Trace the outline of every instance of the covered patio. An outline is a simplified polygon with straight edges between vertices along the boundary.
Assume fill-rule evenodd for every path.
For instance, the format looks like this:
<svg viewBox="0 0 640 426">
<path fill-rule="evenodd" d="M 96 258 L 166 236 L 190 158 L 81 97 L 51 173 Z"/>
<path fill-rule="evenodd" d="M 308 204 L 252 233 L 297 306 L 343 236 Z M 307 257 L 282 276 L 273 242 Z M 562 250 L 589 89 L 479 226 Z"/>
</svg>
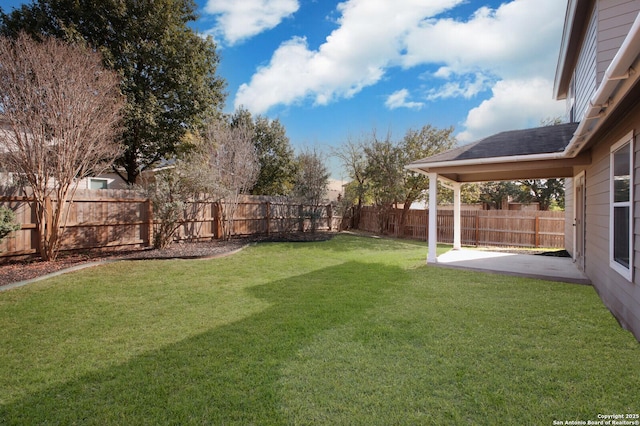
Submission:
<svg viewBox="0 0 640 426">
<path fill-rule="evenodd" d="M 527 274 L 526 270 L 542 270 L 550 267 L 537 265 L 543 261 L 558 263 L 557 270 L 564 269 L 580 273 L 574 277 L 565 277 L 569 279 L 586 279 L 570 258 L 530 260 L 531 255 L 506 256 L 505 252 L 490 256 L 477 251 L 461 250 L 461 224 L 460 215 L 461 205 L 460 188 L 463 183 L 533 179 L 574 178 L 574 166 L 590 164 L 591 159 L 588 153 L 571 156 L 566 151 L 578 127 L 578 122 L 529 129 L 503 132 L 470 144 L 459 147 L 434 156 L 416 161 L 406 166 L 407 169 L 427 175 L 429 179 L 429 211 L 436 214 L 429 214 L 428 233 L 429 250 L 426 263 L 440 263 L 452 266 L 466 265 L 472 269 L 488 269 L 477 266 L 482 264 L 489 265 L 496 270 L 523 274 Z M 436 256 L 437 233 L 437 181 L 454 191 L 454 224 L 453 251 L 439 257 Z M 507 264 L 518 265 L 511 268 Z M 557 272 L 552 267 L 551 272 Z"/>
<path fill-rule="evenodd" d="M 519 254 L 504 252 L 466 249 L 452 250 L 437 257 L 437 265 L 448 267 L 495 273 L 554 281 L 588 285 L 590 281 L 578 268 L 571 257 L 560 257 L 531 254 Z"/>
</svg>

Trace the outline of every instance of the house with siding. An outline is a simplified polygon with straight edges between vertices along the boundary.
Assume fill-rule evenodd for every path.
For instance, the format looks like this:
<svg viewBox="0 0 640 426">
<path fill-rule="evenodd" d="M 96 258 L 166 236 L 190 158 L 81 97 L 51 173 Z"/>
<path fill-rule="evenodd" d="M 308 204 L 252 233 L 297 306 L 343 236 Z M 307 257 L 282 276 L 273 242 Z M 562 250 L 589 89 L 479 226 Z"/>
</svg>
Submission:
<svg viewBox="0 0 640 426">
<path fill-rule="evenodd" d="M 566 210 L 567 218 L 565 245 L 577 265 L 591 281 L 602 300 L 623 327 L 630 330 L 640 342 L 640 140 L 640 0 L 568 0 L 560 53 L 556 71 L 553 97 L 566 102 L 567 124 L 550 127 L 504 132 L 432 157 L 414 161 L 406 168 L 429 175 L 430 184 L 440 180 L 454 190 L 454 223 L 454 249 L 460 248 L 460 226 L 459 213 L 460 185 L 467 182 L 540 178 L 566 178 Z M 436 215 L 430 215 L 428 262 L 436 262 Z M 430 185 L 431 211 L 436 211 L 437 185 Z"/>
<path fill-rule="evenodd" d="M 11 187 L 19 184 L 21 178 L 20 173 L 7 169 L 3 166 L 2 157 L 6 141 L 11 141 L 14 137 L 13 129 L 9 120 L 0 113 L 0 187 Z M 124 181 L 120 175 L 110 170 L 107 170 L 99 175 L 83 177 L 78 183 L 78 189 L 90 189 L 94 190 L 105 189 L 129 189 L 129 185 Z M 156 167 L 142 172 L 142 176 L 152 176 L 156 173 L 164 169 L 172 166 L 173 161 L 164 161 Z"/>
</svg>

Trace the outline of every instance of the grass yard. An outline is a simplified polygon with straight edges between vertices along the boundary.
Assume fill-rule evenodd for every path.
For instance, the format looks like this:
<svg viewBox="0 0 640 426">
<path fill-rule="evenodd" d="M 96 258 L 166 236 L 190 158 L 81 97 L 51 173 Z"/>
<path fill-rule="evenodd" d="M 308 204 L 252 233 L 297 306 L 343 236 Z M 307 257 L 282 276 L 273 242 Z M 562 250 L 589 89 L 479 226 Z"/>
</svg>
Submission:
<svg viewBox="0 0 640 426">
<path fill-rule="evenodd" d="M 598 414 L 640 413 L 640 347 L 631 334 L 621 329 L 590 287 L 424 266 L 426 248 L 424 244 L 341 235 L 328 242 L 259 244 L 225 259 L 119 262 L 68 274 L 0 294 L 0 424 L 238 424 L 535 424 L 552 425 L 554 420 L 597 420 Z"/>
</svg>

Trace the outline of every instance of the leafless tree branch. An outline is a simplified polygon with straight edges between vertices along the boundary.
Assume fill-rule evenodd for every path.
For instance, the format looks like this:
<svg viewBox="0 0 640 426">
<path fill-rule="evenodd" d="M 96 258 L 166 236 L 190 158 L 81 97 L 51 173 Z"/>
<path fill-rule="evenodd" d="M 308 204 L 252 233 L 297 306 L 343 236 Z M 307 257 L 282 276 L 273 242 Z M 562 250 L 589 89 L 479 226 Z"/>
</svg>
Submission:
<svg viewBox="0 0 640 426">
<path fill-rule="evenodd" d="M 251 128 L 243 124 L 232 127 L 221 121 L 214 121 L 209 124 L 204 133 L 205 146 L 204 151 L 207 166 L 214 187 L 213 191 L 219 195 L 224 201 L 223 208 L 223 232 L 226 240 L 232 235 L 233 220 L 237 210 L 240 194 L 245 193 L 252 188 L 257 179 L 260 167 L 255 147 L 253 143 L 253 133 Z"/>
<path fill-rule="evenodd" d="M 82 47 L 69 45 L 51 38 L 38 43 L 22 33 L 16 40 L 0 37 L 0 113 L 10 129 L 0 138 L 0 149 L 6 169 L 19 174 L 31 188 L 37 205 L 41 256 L 46 260 L 56 259 L 66 222 L 67 202 L 73 198 L 79 179 L 106 169 L 122 149 L 116 141 L 120 123 L 120 112 L 124 102 L 119 91 L 119 80 L 116 74 L 103 68 L 100 54 Z"/>
</svg>

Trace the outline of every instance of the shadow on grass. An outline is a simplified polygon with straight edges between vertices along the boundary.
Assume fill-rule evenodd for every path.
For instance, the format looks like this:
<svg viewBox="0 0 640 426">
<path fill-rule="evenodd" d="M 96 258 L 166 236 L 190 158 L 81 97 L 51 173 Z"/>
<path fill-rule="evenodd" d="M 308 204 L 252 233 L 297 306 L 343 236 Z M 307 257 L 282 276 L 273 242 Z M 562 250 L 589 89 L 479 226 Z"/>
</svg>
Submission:
<svg viewBox="0 0 640 426">
<path fill-rule="evenodd" d="M 407 273 L 396 267 L 349 262 L 301 276 L 252 288 L 252 294 L 269 302 L 270 308 L 239 322 L 224 326 L 135 358 L 129 362 L 76 378 L 71 378 L 64 384 L 46 389 L 0 408 L 0 424 L 227 424 L 231 423 L 244 424 L 287 423 L 280 416 L 277 384 L 283 368 L 300 348 L 307 344 L 319 333 L 355 319 L 371 308 L 381 303 L 386 290 L 407 281 Z"/>
</svg>

